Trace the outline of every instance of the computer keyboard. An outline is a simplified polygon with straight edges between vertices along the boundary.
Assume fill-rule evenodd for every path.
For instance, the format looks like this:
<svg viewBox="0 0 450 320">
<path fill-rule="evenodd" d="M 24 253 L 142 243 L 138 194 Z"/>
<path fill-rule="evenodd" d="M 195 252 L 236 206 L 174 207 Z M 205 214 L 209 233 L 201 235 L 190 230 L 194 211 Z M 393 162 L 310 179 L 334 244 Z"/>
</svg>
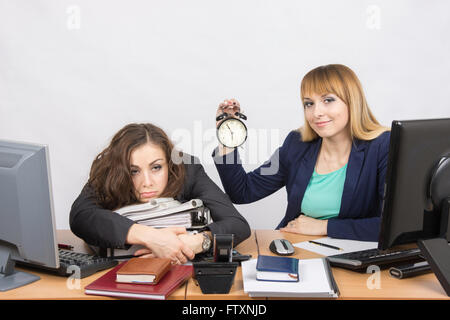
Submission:
<svg viewBox="0 0 450 320">
<path fill-rule="evenodd" d="M 59 249 L 59 255 L 60 267 L 57 271 L 57 274 L 63 276 L 69 276 L 77 272 L 76 268 L 79 268 L 80 274 L 80 278 L 84 278 L 93 274 L 99 271 L 110 268 L 116 266 L 118 262 L 110 258 L 102 257 L 95 255 L 88 254 L 71 251 L 72 250 Z"/>
<path fill-rule="evenodd" d="M 360 251 L 329 256 L 327 258 L 332 266 L 340 267 L 352 270 L 361 271 L 366 271 L 367 266 L 376 265 L 381 268 L 393 266 L 406 261 L 416 261 L 425 259 L 420 255 L 421 253 L 420 248 L 414 248 L 412 249 L 383 250 L 376 249 L 372 249 Z"/>
<path fill-rule="evenodd" d="M 45 270 L 53 274 L 66 277 L 74 275 L 75 277 L 84 278 L 93 274 L 99 271 L 113 267 L 117 265 L 119 262 L 110 258 L 101 257 L 97 255 L 88 254 L 60 248 L 58 249 L 59 261 L 59 269 L 40 265 L 27 263 L 22 261 L 17 261 L 18 265 L 30 268 Z"/>
</svg>

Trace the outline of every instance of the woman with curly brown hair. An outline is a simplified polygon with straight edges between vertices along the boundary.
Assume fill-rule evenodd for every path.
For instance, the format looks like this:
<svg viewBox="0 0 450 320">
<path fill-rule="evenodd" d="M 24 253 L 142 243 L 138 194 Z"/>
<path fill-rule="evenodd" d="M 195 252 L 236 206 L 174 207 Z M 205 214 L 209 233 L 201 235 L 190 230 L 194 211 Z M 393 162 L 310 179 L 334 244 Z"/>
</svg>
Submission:
<svg viewBox="0 0 450 320">
<path fill-rule="evenodd" d="M 106 248 L 138 244 L 147 248 L 138 251 L 135 255 L 144 254 L 157 257 L 168 257 L 175 263 L 184 263 L 189 259 L 193 259 L 195 254 L 208 250 L 204 243 L 210 243 L 213 234 L 234 234 L 235 245 L 250 236 L 250 229 L 247 222 L 234 207 L 229 199 L 207 175 L 202 167 L 194 157 L 177 152 L 165 132 L 156 126 L 148 124 L 129 124 L 116 133 L 108 147 L 99 154 L 92 163 L 89 179 L 78 198 L 74 202 L 70 214 L 70 227 L 75 234 L 90 244 Z M 153 198 L 172 197 L 181 202 L 193 199 L 201 199 L 204 205 L 209 208 L 213 221 L 204 232 L 197 234 L 188 234 L 185 228 L 155 228 L 139 224 L 113 211 L 128 205 L 146 202 Z"/>
</svg>

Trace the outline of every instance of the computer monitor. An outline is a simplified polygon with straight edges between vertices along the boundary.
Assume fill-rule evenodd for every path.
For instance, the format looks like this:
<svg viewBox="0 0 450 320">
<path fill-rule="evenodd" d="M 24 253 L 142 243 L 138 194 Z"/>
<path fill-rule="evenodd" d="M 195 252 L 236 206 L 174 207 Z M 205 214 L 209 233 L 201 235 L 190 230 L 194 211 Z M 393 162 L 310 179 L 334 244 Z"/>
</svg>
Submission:
<svg viewBox="0 0 450 320">
<path fill-rule="evenodd" d="M 415 243 L 420 239 L 443 238 L 450 240 L 448 222 L 450 195 L 450 119 L 431 119 L 425 120 L 393 121 L 391 130 L 390 147 L 387 169 L 378 249 L 385 250 L 399 244 Z"/>
<path fill-rule="evenodd" d="M 6 141 L 0 140 L 0 287 L 0 291 L 6 291 L 36 281 L 40 277 L 27 273 L 14 270 L 15 263 L 19 262 L 51 268 L 59 268 L 58 248 L 56 238 L 53 200 L 51 192 L 51 183 L 48 146 L 42 145 Z"/>
</svg>

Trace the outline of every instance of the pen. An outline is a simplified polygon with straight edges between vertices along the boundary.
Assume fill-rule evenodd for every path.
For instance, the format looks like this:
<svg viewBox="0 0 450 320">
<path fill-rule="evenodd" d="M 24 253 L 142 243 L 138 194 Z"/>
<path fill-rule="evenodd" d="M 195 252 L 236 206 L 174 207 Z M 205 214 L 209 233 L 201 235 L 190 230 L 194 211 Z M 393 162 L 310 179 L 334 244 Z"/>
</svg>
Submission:
<svg viewBox="0 0 450 320">
<path fill-rule="evenodd" d="M 310 241 L 307 242 L 322 246 L 333 249 L 342 251 L 343 249 L 338 247 L 322 243 L 310 240 Z"/>
</svg>

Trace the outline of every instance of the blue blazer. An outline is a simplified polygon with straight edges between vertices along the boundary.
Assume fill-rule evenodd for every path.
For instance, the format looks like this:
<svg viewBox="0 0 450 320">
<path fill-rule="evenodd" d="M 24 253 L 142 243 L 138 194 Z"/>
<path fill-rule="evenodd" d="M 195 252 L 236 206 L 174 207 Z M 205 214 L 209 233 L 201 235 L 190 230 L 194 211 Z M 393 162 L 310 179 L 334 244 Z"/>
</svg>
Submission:
<svg viewBox="0 0 450 320">
<path fill-rule="evenodd" d="M 273 193 L 286 186 L 288 203 L 285 215 L 277 227 L 279 229 L 301 214 L 301 203 L 315 166 L 322 141 L 321 137 L 311 142 L 302 142 L 299 131 L 291 131 L 281 147 L 263 165 L 251 172 L 246 173 L 241 164 L 237 150 L 222 157 L 215 156 L 216 150 L 213 154 L 214 161 L 226 193 L 230 196 L 233 203 L 240 204 L 252 203 Z M 328 237 L 372 241 L 378 241 L 381 219 L 382 201 L 389 149 L 390 132 L 386 131 L 378 137 L 369 141 L 354 139 L 348 163 L 340 210 L 338 217 L 329 219 L 327 229 Z"/>
</svg>

